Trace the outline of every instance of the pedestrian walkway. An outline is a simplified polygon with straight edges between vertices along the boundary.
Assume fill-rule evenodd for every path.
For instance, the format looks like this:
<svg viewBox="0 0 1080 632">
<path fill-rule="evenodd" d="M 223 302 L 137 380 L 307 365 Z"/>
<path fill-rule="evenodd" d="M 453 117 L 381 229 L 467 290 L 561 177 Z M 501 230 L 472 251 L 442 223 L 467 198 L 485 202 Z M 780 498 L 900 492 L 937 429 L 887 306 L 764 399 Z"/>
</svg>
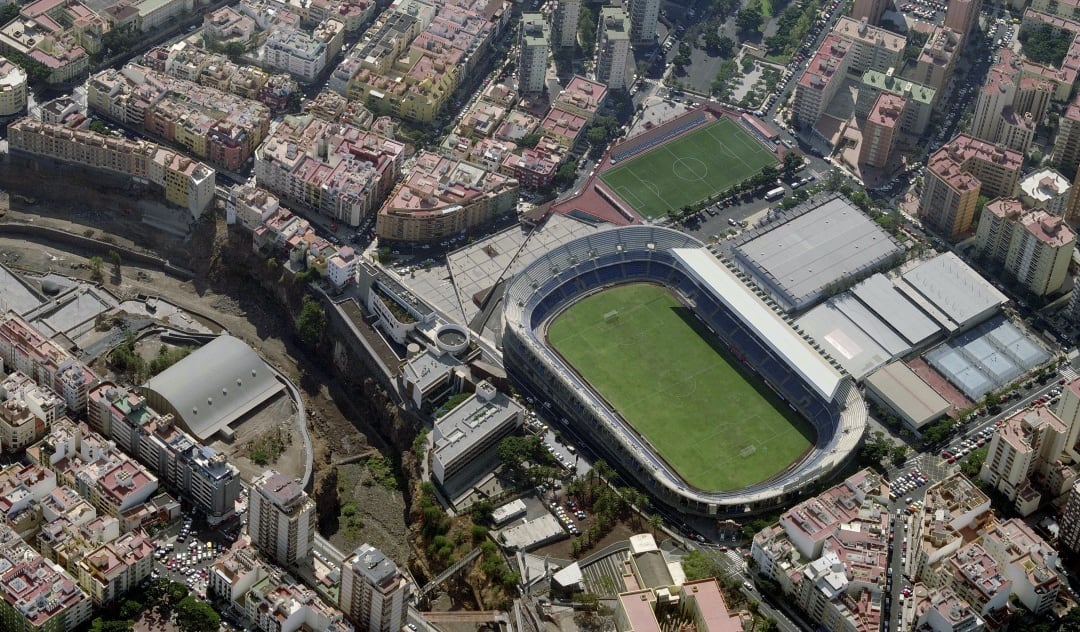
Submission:
<svg viewBox="0 0 1080 632">
<path fill-rule="evenodd" d="M 1067 364 L 1062 366 L 1059 370 L 1060 376 L 1066 380 L 1066 383 L 1070 382 L 1074 380 L 1078 377 L 1080 377 L 1080 373 L 1071 364 Z"/>
</svg>

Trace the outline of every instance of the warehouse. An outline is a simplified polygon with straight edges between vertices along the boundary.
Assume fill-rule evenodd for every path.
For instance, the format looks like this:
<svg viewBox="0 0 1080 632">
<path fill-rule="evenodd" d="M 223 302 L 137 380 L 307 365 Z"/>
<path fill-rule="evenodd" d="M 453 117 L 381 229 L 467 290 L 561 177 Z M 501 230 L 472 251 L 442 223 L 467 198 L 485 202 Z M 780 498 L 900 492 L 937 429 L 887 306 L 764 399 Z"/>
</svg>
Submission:
<svg viewBox="0 0 1080 632">
<path fill-rule="evenodd" d="M 928 384 L 901 361 L 894 361 L 873 373 L 863 382 L 868 398 L 896 415 L 909 430 L 918 434 L 922 428 L 946 414 L 951 405 Z"/>
</svg>

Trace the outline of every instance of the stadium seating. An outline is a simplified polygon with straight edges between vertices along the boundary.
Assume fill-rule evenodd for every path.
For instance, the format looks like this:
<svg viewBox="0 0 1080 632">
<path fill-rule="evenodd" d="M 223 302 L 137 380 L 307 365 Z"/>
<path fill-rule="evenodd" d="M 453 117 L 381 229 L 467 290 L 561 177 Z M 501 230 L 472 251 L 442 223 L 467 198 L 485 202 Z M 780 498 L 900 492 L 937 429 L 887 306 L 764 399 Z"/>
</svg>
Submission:
<svg viewBox="0 0 1080 632">
<path fill-rule="evenodd" d="M 847 379 L 832 401 L 824 401 L 783 358 L 779 358 L 707 289 L 700 287 L 669 251 L 674 248 L 701 248 L 702 244 L 687 234 L 644 224 L 598 231 L 550 251 L 525 268 L 507 285 L 504 303 L 504 326 L 503 348 L 507 369 L 534 392 L 544 393 L 565 415 L 590 426 L 587 434 L 596 438 L 598 448 L 639 474 L 644 484 L 666 502 L 707 515 L 714 515 L 717 504 L 737 514 L 751 507 L 769 508 L 789 499 L 846 459 L 856 449 L 866 422 L 865 402 Z M 817 444 L 804 460 L 773 479 L 742 490 L 720 492 L 690 489 L 652 450 L 541 338 L 542 325 L 563 307 L 596 288 L 629 280 L 650 280 L 666 285 L 691 301 L 695 313 L 781 397 L 817 429 Z"/>
<path fill-rule="evenodd" d="M 691 113 L 682 119 L 678 119 L 660 127 L 642 133 L 635 137 L 630 139 L 614 149 L 609 157 L 613 162 L 617 162 L 634 157 L 710 120 L 705 113 L 700 111 Z"/>
</svg>

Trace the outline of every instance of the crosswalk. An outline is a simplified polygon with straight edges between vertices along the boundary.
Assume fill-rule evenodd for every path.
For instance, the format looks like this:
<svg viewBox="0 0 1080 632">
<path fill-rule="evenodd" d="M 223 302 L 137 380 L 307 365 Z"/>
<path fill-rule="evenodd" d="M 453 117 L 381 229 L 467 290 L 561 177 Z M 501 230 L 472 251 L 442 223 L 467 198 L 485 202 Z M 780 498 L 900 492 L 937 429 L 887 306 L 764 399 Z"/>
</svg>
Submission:
<svg viewBox="0 0 1080 632">
<path fill-rule="evenodd" d="M 1080 377 L 1080 373 L 1070 364 L 1066 364 L 1059 369 L 1060 376 L 1065 379 L 1067 383 L 1072 381 L 1079 377 Z"/>
</svg>

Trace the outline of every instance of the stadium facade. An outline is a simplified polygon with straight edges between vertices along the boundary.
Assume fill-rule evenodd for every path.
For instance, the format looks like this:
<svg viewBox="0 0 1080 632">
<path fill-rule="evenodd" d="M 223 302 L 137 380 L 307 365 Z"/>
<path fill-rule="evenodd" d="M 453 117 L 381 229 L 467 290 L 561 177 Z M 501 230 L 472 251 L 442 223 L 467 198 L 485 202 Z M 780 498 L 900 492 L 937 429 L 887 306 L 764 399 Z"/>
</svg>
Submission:
<svg viewBox="0 0 1080 632">
<path fill-rule="evenodd" d="M 552 408 L 572 432 L 633 478 L 659 502 L 681 512 L 710 516 L 728 516 L 765 511 L 794 501 L 854 455 L 863 437 L 867 417 L 865 404 L 852 379 L 803 335 L 795 331 L 769 300 L 751 289 L 742 273 L 728 268 L 696 239 L 677 231 L 656 226 L 638 225 L 602 230 L 558 246 L 522 269 L 505 288 L 502 348 L 509 378 Z M 640 281 L 655 282 L 670 288 L 695 315 L 789 406 L 808 420 L 816 431 L 816 443 L 801 459 L 769 479 L 739 490 L 704 490 L 691 486 L 547 344 L 544 333 L 548 324 L 562 309 L 589 294 L 612 285 Z"/>
</svg>

